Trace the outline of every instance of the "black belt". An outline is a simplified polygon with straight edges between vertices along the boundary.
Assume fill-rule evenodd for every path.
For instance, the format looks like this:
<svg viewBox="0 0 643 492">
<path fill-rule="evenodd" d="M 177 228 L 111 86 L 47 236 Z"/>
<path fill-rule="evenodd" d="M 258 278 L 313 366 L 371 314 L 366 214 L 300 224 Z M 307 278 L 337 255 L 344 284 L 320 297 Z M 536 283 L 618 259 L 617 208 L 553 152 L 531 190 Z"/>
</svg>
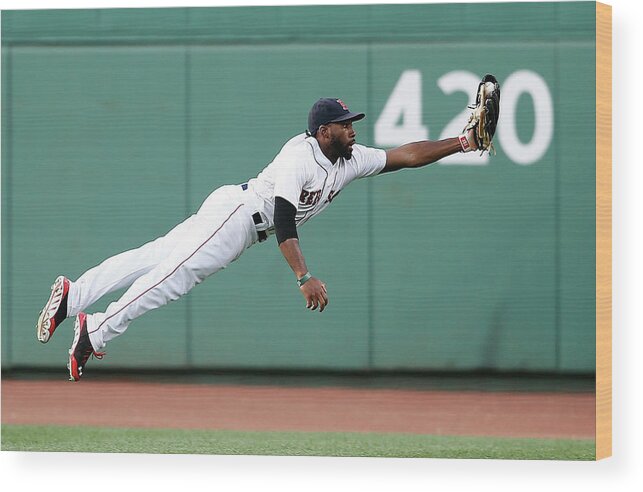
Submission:
<svg viewBox="0 0 643 492">
<path fill-rule="evenodd" d="M 256 226 L 257 225 L 263 223 L 262 217 L 261 216 L 259 212 L 257 212 L 252 215 L 253 220 Z M 263 242 L 263 241 L 267 240 L 267 235 L 266 231 L 257 231 L 258 235 L 259 242 Z"/>
<path fill-rule="evenodd" d="M 259 212 L 257 212 L 252 215 L 252 217 L 255 225 L 262 224 L 263 222 L 262 218 Z M 267 240 L 267 235 L 266 231 L 257 231 L 258 235 L 258 238 L 260 242 Z M 249 188 L 247 183 L 242 183 L 241 186 L 242 190 L 245 191 Z"/>
</svg>

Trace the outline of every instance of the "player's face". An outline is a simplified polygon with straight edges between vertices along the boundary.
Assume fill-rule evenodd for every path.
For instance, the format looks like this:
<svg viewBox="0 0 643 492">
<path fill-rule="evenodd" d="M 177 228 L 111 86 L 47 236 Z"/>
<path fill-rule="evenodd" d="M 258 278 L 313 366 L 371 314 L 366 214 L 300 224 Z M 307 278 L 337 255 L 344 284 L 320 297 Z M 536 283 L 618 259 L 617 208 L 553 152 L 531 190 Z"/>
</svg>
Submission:
<svg viewBox="0 0 643 492">
<path fill-rule="evenodd" d="M 352 155 L 353 147 L 355 143 L 355 138 L 356 134 L 353 128 L 352 121 L 344 121 L 346 122 L 333 123 L 329 125 L 331 132 L 330 145 L 337 155 L 346 159 L 350 159 Z"/>
</svg>

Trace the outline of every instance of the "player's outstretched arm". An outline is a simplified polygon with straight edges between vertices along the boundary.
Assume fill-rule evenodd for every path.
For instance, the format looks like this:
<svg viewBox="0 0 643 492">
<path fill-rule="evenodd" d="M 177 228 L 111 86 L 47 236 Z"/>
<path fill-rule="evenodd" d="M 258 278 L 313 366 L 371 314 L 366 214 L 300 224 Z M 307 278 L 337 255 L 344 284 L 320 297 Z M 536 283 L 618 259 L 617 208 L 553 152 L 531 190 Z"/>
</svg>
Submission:
<svg viewBox="0 0 643 492">
<path fill-rule="evenodd" d="M 500 86 L 495 76 L 486 73 L 479 84 L 476 97 L 476 104 L 470 107 L 473 111 L 461 135 L 453 138 L 437 141 L 424 141 L 407 144 L 387 151 L 387 162 L 382 172 L 396 171 L 400 169 L 421 167 L 432 163 L 457 152 L 467 152 L 478 150 L 482 152 L 494 150 L 492 142 L 496 130 L 500 112 Z"/>
<path fill-rule="evenodd" d="M 406 144 L 386 151 L 386 164 L 381 173 L 393 171 L 408 168 L 416 168 L 428 165 L 450 155 L 463 151 L 463 147 L 459 138 L 456 137 L 438 141 L 423 141 Z"/>
<path fill-rule="evenodd" d="M 306 300 L 306 307 L 312 310 L 319 308 L 321 313 L 329 303 L 325 284 L 317 278 L 310 275 L 302 252 L 300 248 L 295 223 L 296 207 L 286 199 L 278 196 L 275 199 L 275 212 L 274 217 L 275 231 L 280 250 L 285 259 L 295 274 L 302 294 Z"/>
</svg>

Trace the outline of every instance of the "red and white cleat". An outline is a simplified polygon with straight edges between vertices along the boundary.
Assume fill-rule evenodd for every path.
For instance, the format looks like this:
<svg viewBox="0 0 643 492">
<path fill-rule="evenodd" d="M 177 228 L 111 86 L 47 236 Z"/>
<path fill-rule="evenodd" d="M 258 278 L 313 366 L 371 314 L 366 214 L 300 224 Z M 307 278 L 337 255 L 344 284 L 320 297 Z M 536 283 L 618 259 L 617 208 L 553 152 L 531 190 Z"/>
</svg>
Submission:
<svg viewBox="0 0 643 492">
<path fill-rule="evenodd" d="M 41 343 L 47 343 L 56 329 L 67 317 L 67 307 L 68 295 L 70 284 L 69 280 L 63 276 L 59 276 L 55 281 L 51 288 L 51 294 L 45 306 L 40 313 L 36 326 L 37 338 Z"/>
<path fill-rule="evenodd" d="M 86 314 L 81 311 L 76 318 L 74 330 L 74 338 L 69 353 L 69 361 L 67 366 L 69 371 L 70 381 L 79 381 L 82 376 L 82 372 L 88 360 L 92 355 L 101 360 L 106 353 L 95 351 L 91 343 L 87 329 Z"/>
</svg>

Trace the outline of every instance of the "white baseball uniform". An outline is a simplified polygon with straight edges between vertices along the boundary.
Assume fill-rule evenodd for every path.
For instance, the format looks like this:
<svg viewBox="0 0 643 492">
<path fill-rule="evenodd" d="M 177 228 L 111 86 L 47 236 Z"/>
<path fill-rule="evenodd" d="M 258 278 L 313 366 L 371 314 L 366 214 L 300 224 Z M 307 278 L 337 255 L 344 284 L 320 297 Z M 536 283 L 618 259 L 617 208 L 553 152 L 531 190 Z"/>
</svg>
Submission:
<svg viewBox="0 0 643 492">
<path fill-rule="evenodd" d="M 275 196 L 281 196 L 297 207 L 296 222 L 298 227 L 325 209 L 339 192 L 353 180 L 378 174 L 385 166 L 387 153 L 383 150 L 354 145 L 351 159 L 340 158 L 334 165 L 323 154 L 316 139 L 301 133 L 288 141 L 275 158 L 257 177 L 242 185 L 226 185 L 215 190 L 203 203 L 197 212 L 163 236 L 140 247 L 114 256 L 86 272 L 75 282 L 71 282 L 68 297 L 68 317 L 75 316 L 106 294 L 122 288 L 129 287 L 122 297 L 109 305 L 105 312 L 87 315 L 87 327 L 93 348 L 99 352 L 111 339 L 125 332 L 130 322 L 148 311 L 159 307 L 179 298 L 210 275 L 225 267 L 240 256 L 244 250 L 259 240 L 258 229 L 270 234 L 274 233 L 274 210 Z M 264 223 L 256 225 L 252 215 L 259 212 Z"/>
</svg>

